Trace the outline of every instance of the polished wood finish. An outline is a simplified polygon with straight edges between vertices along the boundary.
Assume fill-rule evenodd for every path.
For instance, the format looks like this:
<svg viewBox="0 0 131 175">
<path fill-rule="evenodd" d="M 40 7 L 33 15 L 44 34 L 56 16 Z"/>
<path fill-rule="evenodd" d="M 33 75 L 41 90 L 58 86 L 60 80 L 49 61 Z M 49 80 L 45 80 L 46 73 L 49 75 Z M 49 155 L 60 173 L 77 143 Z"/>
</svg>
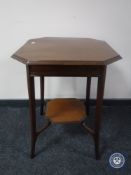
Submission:
<svg viewBox="0 0 131 175">
<path fill-rule="evenodd" d="M 88 101 L 89 103 L 90 91 L 91 77 L 98 77 L 98 87 L 96 109 L 96 119 L 94 129 L 92 129 L 87 126 L 85 128 L 85 123 L 83 124 L 84 123 L 81 124 L 89 133 L 93 135 L 94 140 L 95 144 L 95 151 L 96 159 L 100 159 L 99 150 L 99 139 L 100 125 L 101 117 L 100 119 L 101 114 L 101 110 L 100 110 L 102 106 L 101 100 L 103 99 L 103 93 L 104 81 L 101 81 L 104 79 L 106 71 L 106 66 L 99 65 L 97 66 L 91 66 L 89 65 L 85 67 L 80 65 L 80 70 L 78 66 L 75 66 L 74 70 L 73 67 L 74 66 L 63 66 L 62 65 L 63 69 L 61 69 L 61 66 L 54 65 L 55 66 L 40 65 L 42 66 L 35 65 L 37 66 L 27 65 L 28 69 L 27 70 L 28 77 L 33 78 L 31 77 L 38 76 L 43 76 L 47 75 L 52 76 L 50 75 L 59 76 L 65 76 L 68 72 L 68 76 L 74 75 L 86 77 L 87 77 L 88 74 L 87 82 L 86 101 L 86 105 Z M 33 141 L 31 143 L 31 158 L 34 157 L 35 151 L 35 144 L 37 136 L 37 131 L 36 134 L 32 134 L 32 139 Z M 34 94 L 34 87 L 33 88 L 29 88 L 28 91 L 33 91 L 28 93 Z M 48 116 L 50 114 L 46 113 L 47 117 L 49 120 L 50 122 L 54 121 L 49 117 L 49 119 Z M 65 121 L 63 121 L 65 122 L 59 121 L 53 123 L 69 123 Z M 35 116 L 35 110 L 33 114 L 33 112 L 29 115 L 33 116 L 31 115 Z M 34 103 L 33 99 L 29 96 L 30 100 Z M 89 109 L 88 106 L 86 111 L 88 115 L 88 112 Z M 31 130 L 32 133 L 35 133 L 33 132 L 35 131 Z M 30 106 L 30 110 L 32 111 L 32 109 Z M 83 68 L 84 71 L 82 71 L 82 66 Z M 72 73 L 72 68 L 73 70 L 73 72 Z M 28 85 L 30 82 L 29 80 Z M 83 122 L 83 120 L 80 121 Z M 50 125 L 49 123 L 48 127 Z M 34 86 L 33 84 L 31 85 Z M 69 121 L 72 122 L 74 121 Z"/>
<path fill-rule="evenodd" d="M 47 37 L 43 38 L 33 39 L 26 42 L 16 53 L 11 56 L 25 64 L 32 65 L 83 65 L 106 65 L 118 60 L 121 58 L 116 51 L 114 51 L 105 41 L 95 40 L 97 39 L 83 38 L 71 38 L 51 37 Z"/>
<path fill-rule="evenodd" d="M 106 70 L 106 66 L 103 66 L 101 73 L 101 74 L 98 78 L 97 93 L 96 108 L 96 113 L 94 130 L 95 132 L 94 138 L 95 146 L 96 159 L 100 159 L 99 147 L 99 143 L 100 127 L 101 121 L 102 105 L 103 101 L 104 89 L 105 84 Z"/>
<path fill-rule="evenodd" d="M 45 114 L 52 123 L 62 123 L 60 124 L 69 123 L 80 122 L 84 120 L 86 116 L 85 107 L 83 103 L 76 99 L 55 99 L 53 100 L 52 100 L 47 103 L 46 114 Z"/>
<path fill-rule="evenodd" d="M 89 112 L 90 102 L 90 95 L 91 81 L 91 77 L 87 77 L 87 81 L 86 90 L 86 102 L 85 100 L 86 110 L 87 114 L 89 115 L 90 110 Z"/>
<path fill-rule="evenodd" d="M 42 128 L 37 130 L 36 123 L 36 111 L 35 96 L 35 91 L 34 80 L 34 76 L 31 76 L 30 73 L 30 68 L 27 64 L 26 68 L 27 74 L 27 81 L 28 89 L 29 97 L 29 101 L 30 117 L 30 121 L 31 127 L 30 125 L 31 131 L 31 150 L 30 157 L 33 158 L 34 158 L 35 154 L 35 146 L 37 138 L 38 135 L 43 131 L 48 128 L 48 127 L 51 123 L 49 120 L 48 123 Z"/>
<path fill-rule="evenodd" d="M 104 66 L 100 65 L 85 65 L 87 66 L 83 65 L 84 66 L 78 65 L 80 66 L 76 65 L 75 66 L 71 65 L 60 65 L 62 66 L 58 65 L 30 65 L 31 75 L 34 76 L 43 76 L 41 75 L 47 76 L 51 76 L 66 77 L 70 76 L 68 77 L 87 77 L 87 74 L 90 78 L 91 76 L 96 77 L 98 77 L 101 73 L 101 68 Z"/>
<path fill-rule="evenodd" d="M 44 100 L 44 76 L 40 76 L 40 100 L 41 98 L 40 103 L 41 101 L 40 108 L 40 114 L 43 115 L 44 111 L 44 105 L 45 107 Z"/>
<path fill-rule="evenodd" d="M 21 48 L 15 53 L 14 53 L 12 57 L 25 64 L 27 68 L 27 79 L 29 98 L 30 117 L 31 129 L 31 158 L 33 158 L 35 154 L 35 145 L 37 137 L 40 133 L 50 126 L 52 122 L 56 123 L 75 122 L 76 120 L 80 122 L 81 126 L 83 127 L 93 136 L 95 144 L 95 151 L 96 159 L 100 158 L 99 148 L 100 132 L 101 115 L 105 81 L 106 72 L 106 68 L 107 64 L 115 62 L 121 58 L 106 42 L 98 40 L 86 38 L 54 38 L 43 38 L 30 40 Z M 90 91 L 91 81 L 91 77 L 97 77 L 98 79 L 97 95 L 96 106 L 96 110 L 94 128 L 89 128 L 83 120 L 85 116 L 85 110 L 81 102 L 78 106 L 78 102 L 74 101 L 67 104 L 56 101 L 49 102 L 48 105 L 46 115 L 47 113 L 47 124 L 40 129 L 37 128 L 36 120 L 35 103 L 35 96 L 34 77 L 39 75 L 40 79 L 40 84 L 41 114 L 43 114 L 44 96 L 44 76 L 53 76 L 66 77 L 64 76 L 73 77 L 87 77 L 86 98 L 86 115 L 90 114 L 89 113 Z M 65 108 L 68 107 L 68 116 L 67 114 Z M 57 116 L 55 118 L 51 116 Z"/>
<path fill-rule="evenodd" d="M 27 82 L 28 86 L 29 100 L 30 117 L 31 131 L 31 155 L 30 153 L 32 159 L 34 157 L 35 149 L 35 145 L 37 137 L 36 132 L 36 114 L 35 107 L 36 109 L 35 102 L 35 92 L 34 81 L 34 77 L 29 75 L 31 74 L 30 73 L 29 66 L 26 67 L 27 71 Z"/>
</svg>

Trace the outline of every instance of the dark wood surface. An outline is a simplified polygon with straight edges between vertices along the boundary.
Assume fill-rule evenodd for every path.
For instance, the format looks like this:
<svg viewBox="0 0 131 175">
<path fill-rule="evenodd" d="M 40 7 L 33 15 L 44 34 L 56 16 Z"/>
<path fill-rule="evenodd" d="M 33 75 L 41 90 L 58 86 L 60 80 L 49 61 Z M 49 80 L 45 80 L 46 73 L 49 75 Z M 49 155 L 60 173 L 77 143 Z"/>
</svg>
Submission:
<svg viewBox="0 0 131 175">
<path fill-rule="evenodd" d="M 28 41 L 15 53 L 11 56 L 14 58 L 25 64 L 32 65 L 106 65 L 114 62 L 120 59 L 121 58 L 117 52 L 113 49 L 104 41 L 94 39 L 86 38 L 71 38 L 51 37 L 44 37 L 46 38 L 33 39 Z"/>
<path fill-rule="evenodd" d="M 44 82 L 44 76 L 40 76 L 40 100 L 41 98 L 40 103 L 41 101 L 40 108 L 40 114 L 43 115 L 45 105 L 44 100 L 44 84 L 45 80 Z"/>
<path fill-rule="evenodd" d="M 115 62 L 121 58 L 106 42 L 93 39 L 85 38 L 42 38 L 30 40 L 14 54 L 12 57 L 25 64 L 27 69 L 27 76 L 29 99 L 30 114 L 31 134 L 31 158 L 35 157 L 35 148 L 36 140 L 39 134 L 43 131 L 50 126 L 51 122 L 49 119 L 48 122 L 43 128 L 39 129 L 37 127 L 36 116 L 36 112 L 35 108 L 36 108 L 34 76 L 40 76 L 40 87 L 41 109 L 41 114 L 43 114 L 44 96 L 44 76 L 54 76 L 83 77 L 87 77 L 86 100 L 86 113 L 81 105 L 79 112 L 80 112 L 78 116 L 81 116 L 81 112 L 89 115 L 90 91 L 91 81 L 91 77 L 98 77 L 96 108 L 94 128 L 88 127 L 84 121 L 81 121 L 81 124 L 91 135 L 92 133 L 95 145 L 95 153 L 96 159 L 100 158 L 99 150 L 100 134 L 100 129 L 102 108 L 102 104 L 103 100 L 106 71 L 107 64 Z M 53 105 L 50 106 L 53 112 L 55 111 L 58 105 L 57 106 L 55 102 L 56 107 L 52 107 Z M 53 114 L 48 111 L 47 115 Z M 75 110 L 76 106 L 72 109 Z M 60 120 L 59 116 L 57 119 Z M 73 107 L 74 103 L 71 105 Z M 64 122 L 66 117 L 64 117 Z M 72 112 L 71 115 L 72 118 Z M 64 116 L 66 115 L 62 114 Z"/>
<path fill-rule="evenodd" d="M 28 85 L 29 96 L 30 106 L 30 110 L 31 130 L 31 157 L 32 159 L 35 155 L 35 146 L 36 140 L 38 135 L 48 127 L 52 121 L 50 119 L 46 126 L 41 129 L 38 131 L 36 128 L 36 122 L 35 103 L 35 99 L 34 92 L 35 94 L 34 77 L 37 76 L 70 76 L 68 77 L 75 76 L 79 76 L 88 77 L 86 95 L 86 105 L 90 104 L 90 91 L 91 77 L 98 77 L 97 99 L 96 102 L 96 119 L 94 124 L 94 128 L 91 128 L 87 126 L 86 125 L 83 121 L 80 122 L 83 127 L 91 134 L 92 134 L 95 144 L 95 153 L 96 159 L 100 159 L 99 146 L 99 141 L 100 127 L 101 119 L 102 105 L 104 90 L 105 81 L 106 69 L 107 66 L 103 65 L 94 65 L 96 66 L 90 65 L 78 65 L 80 66 L 72 65 L 58 65 L 26 65 L 27 69 Z M 41 87 L 40 85 L 41 93 L 41 104 L 43 103 L 44 97 L 43 99 L 44 93 L 42 93 L 43 89 L 43 85 L 42 84 L 44 83 L 42 78 L 40 78 L 41 82 Z M 86 109 L 85 113 L 88 114 L 89 108 L 89 106 L 87 106 Z M 50 115 L 50 111 L 48 111 L 47 115 Z M 47 116 L 48 120 L 50 117 Z M 81 109 L 80 112 L 81 114 Z M 59 122 L 54 122 L 57 123 Z"/>
</svg>

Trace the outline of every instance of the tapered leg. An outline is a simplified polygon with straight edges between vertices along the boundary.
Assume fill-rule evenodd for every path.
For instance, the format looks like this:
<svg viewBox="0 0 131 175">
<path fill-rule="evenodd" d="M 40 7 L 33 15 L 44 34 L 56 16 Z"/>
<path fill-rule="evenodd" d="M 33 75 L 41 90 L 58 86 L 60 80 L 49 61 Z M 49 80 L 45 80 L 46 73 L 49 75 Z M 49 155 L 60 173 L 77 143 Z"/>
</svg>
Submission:
<svg viewBox="0 0 131 175">
<path fill-rule="evenodd" d="M 40 114 L 43 115 L 44 111 L 44 76 L 40 76 Z"/>
<path fill-rule="evenodd" d="M 88 116 L 89 114 L 90 110 L 89 112 L 90 108 L 90 93 L 91 81 L 91 77 L 87 77 L 86 91 L 86 102 L 85 100 L 86 108 L 86 112 Z"/>
<path fill-rule="evenodd" d="M 100 159 L 99 147 L 99 143 L 100 129 L 101 118 L 102 106 L 103 101 L 104 89 L 105 82 L 106 70 L 106 66 L 103 66 L 101 71 L 101 75 L 98 78 L 97 94 L 96 107 L 96 111 L 95 126 L 94 140 L 95 144 L 95 151 L 96 159 Z"/>
<path fill-rule="evenodd" d="M 34 81 L 34 77 L 32 76 L 30 76 L 29 66 L 27 66 L 27 82 L 28 86 L 29 102 L 30 115 L 31 131 L 31 151 L 30 156 L 32 159 L 35 155 L 35 145 L 37 136 L 36 131 L 36 118 L 35 105 L 36 107 L 35 102 L 35 92 Z"/>
</svg>

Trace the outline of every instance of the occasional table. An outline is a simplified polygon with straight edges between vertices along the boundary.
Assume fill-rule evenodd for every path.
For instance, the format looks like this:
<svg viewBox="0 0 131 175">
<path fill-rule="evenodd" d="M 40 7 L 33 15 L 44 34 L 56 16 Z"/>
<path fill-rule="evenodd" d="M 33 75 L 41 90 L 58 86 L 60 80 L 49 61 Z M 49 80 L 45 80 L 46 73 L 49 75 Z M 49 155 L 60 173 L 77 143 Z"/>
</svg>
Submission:
<svg viewBox="0 0 131 175">
<path fill-rule="evenodd" d="M 43 131 L 52 123 L 77 123 L 79 122 L 93 137 L 95 145 L 95 151 L 96 159 L 100 158 L 99 150 L 100 130 L 101 119 L 102 105 L 106 73 L 106 69 L 107 65 L 121 59 L 120 55 L 115 51 L 104 41 L 94 39 L 86 38 L 73 38 L 51 37 L 46 37 L 44 38 L 32 39 L 28 41 L 17 51 L 12 55 L 13 58 L 25 64 L 26 65 L 29 99 L 30 116 L 31 132 L 31 158 L 35 157 L 35 146 L 36 140 L 39 134 Z M 45 110 L 44 91 L 44 78 L 45 76 L 72 77 L 87 77 L 86 95 L 85 100 L 85 105 L 77 99 L 54 99 L 48 102 Z M 86 125 L 85 120 L 89 113 L 90 91 L 91 81 L 91 77 L 98 77 L 97 94 L 96 104 L 95 119 L 94 128 L 90 128 Z M 41 113 L 42 115 L 44 112 L 48 122 L 43 128 L 39 129 L 37 128 L 36 119 L 36 111 L 35 94 L 34 77 L 39 75 L 40 79 Z"/>
</svg>

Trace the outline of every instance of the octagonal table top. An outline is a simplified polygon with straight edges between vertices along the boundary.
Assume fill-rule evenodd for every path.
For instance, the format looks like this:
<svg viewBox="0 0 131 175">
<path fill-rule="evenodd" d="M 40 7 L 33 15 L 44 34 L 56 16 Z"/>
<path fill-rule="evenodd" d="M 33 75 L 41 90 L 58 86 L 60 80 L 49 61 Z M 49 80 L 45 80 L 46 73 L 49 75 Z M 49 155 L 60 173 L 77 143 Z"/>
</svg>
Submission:
<svg viewBox="0 0 131 175">
<path fill-rule="evenodd" d="M 28 40 L 19 50 L 17 50 L 11 57 L 25 64 L 32 65 L 106 65 L 114 62 L 122 58 L 121 57 L 111 46 L 110 46 L 104 41 L 88 38 L 73 38 L 53 37 L 46 37 L 42 38 Z"/>
</svg>

